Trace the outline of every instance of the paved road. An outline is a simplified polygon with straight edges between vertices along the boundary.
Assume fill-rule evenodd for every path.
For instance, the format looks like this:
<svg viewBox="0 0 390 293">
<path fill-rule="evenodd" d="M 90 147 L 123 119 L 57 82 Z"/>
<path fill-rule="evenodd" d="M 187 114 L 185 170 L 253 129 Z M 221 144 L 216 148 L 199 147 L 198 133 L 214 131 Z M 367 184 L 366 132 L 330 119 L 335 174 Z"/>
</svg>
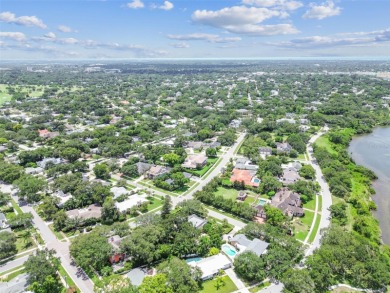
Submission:
<svg viewBox="0 0 390 293">
<path fill-rule="evenodd" d="M 319 227 L 317 233 L 313 242 L 310 246 L 305 253 L 305 257 L 306 257 L 312 254 L 314 250 L 320 247 L 320 241 L 322 236 L 320 233 L 321 229 L 328 228 L 330 224 L 330 213 L 329 208 L 332 204 L 332 199 L 328 184 L 324 179 L 323 174 L 318 164 L 313 162 L 313 157 L 311 152 L 309 150 L 308 154 L 310 162 L 316 172 L 316 178 L 321 188 L 322 204 L 321 217 Z M 310 144 L 316 141 L 324 132 L 320 132 L 314 136 L 310 140 Z M 329 129 L 323 128 L 325 132 Z"/>
<path fill-rule="evenodd" d="M 3 265 L 0 265 L 0 273 L 4 272 L 19 266 L 24 264 L 24 262 L 28 260 L 29 255 L 28 255 L 21 257 L 8 262 Z"/>
<path fill-rule="evenodd" d="M 31 206 L 21 206 L 22 211 L 26 213 L 31 212 L 33 216 L 33 224 L 39 231 L 43 240 L 45 241 L 47 248 L 56 250 L 57 254 L 61 258 L 61 263 L 64 268 L 73 280 L 78 288 L 84 293 L 92 293 L 93 291 L 94 285 L 90 279 L 84 280 L 76 276 L 77 269 L 75 266 L 71 266 L 70 263 L 69 247 L 70 243 L 68 242 L 62 242 L 58 240 L 50 229 L 44 221 L 40 217 Z M 15 196 L 14 200 L 18 200 Z"/>
</svg>

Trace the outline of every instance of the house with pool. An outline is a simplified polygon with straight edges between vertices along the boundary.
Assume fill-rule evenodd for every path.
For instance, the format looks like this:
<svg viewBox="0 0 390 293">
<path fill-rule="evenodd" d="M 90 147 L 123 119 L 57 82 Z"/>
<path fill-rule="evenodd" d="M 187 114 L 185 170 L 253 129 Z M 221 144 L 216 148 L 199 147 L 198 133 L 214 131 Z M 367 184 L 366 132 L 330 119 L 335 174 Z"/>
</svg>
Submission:
<svg viewBox="0 0 390 293">
<path fill-rule="evenodd" d="M 244 234 L 238 234 L 229 240 L 230 244 L 225 244 L 228 245 L 230 249 L 235 250 L 237 255 L 238 254 L 246 251 L 250 251 L 254 253 L 258 256 L 262 256 L 261 255 L 266 253 L 269 245 L 270 244 L 257 238 L 255 238 L 252 240 L 248 239 Z M 222 249 L 225 253 L 224 245 Z M 231 256 L 234 258 L 235 254 Z"/>
<path fill-rule="evenodd" d="M 202 271 L 202 275 L 201 278 L 203 281 L 208 280 L 213 278 L 219 274 L 220 270 L 224 270 L 228 269 L 232 267 L 232 263 L 230 259 L 228 257 L 221 253 L 219 253 L 219 254 L 205 258 L 194 258 L 187 260 L 188 265 L 192 266 L 193 267 L 197 267 Z"/>
</svg>

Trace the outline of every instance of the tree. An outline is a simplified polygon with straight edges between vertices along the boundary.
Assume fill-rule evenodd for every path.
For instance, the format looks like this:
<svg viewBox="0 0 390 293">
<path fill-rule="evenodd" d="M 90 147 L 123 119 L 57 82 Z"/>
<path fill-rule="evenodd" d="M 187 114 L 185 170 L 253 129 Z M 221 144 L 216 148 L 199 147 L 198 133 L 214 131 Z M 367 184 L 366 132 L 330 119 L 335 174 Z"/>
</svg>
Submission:
<svg viewBox="0 0 390 293">
<path fill-rule="evenodd" d="M 161 212 L 161 217 L 164 218 L 168 216 L 166 215 L 169 215 L 172 208 L 172 201 L 170 196 L 166 194 L 163 206 Z"/>
<path fill-rule="evenodd" d="M 120 215 L 118 208 L 115 205 L 115 203 L 111 197 L 107 197 L 105 200 L 105 202 L 103 204 L 102 210 L 102 214 L 101 218 L 103 223 L 109 225 L 118 220 Z"/>
<path fill-rule="evenodd" d="M 261 192 L 264 194 L 269 194 L 272 192 L 274 194 L 282 187 L 282 183 L 278 180 L 275 177 L 266 175 L 262 179 L 259 187 L 260 187 Z"/>
<path fill-rule="evenodd" d="M 262 281 L 265 277 L 264 266 L 264 262 L 262 259 L 252 252 L 248 251 L 249 252 L 244 252 L 236 256 L 234 260 L 234 270 L 239 277 L 249 282 L 255 281 L 258 282 Z"/>
<path fill-rule="evenodd" d="M 268 223 L 274 226 L 279 226 L 283 225 L 286 221 L 286 218 L 282 211 L 275 207 L 273 207 L 269 205 L 265 205 L 264 208 L 266 215 L 267 219 L 267 223 Z"/>
<path fill-rule="evenodd" d="M 53 226 L 56 231 L 60 231 L 64 229 L 66 227 L 68 219 L 68 217 L 65 211 L 63 210 L 61 210 L 57 212 L 57 213 L 53 215 Z"/>
<path fill-rule="evenodd" d="M 332 221 L 332 222 L 336 222 L 343 226 L 347 224 L 348 217 L 347 216 L 347 211 L 346 213 L 347 206 L 345 203 L 341 202 L 336 204 L 331 205 L 329 209 L 331 213 Z"/>
<path fill-rule="evenodd" d="M 306 179 L 315 179 L 316 173 L 314 169 L 311 165 L 303 165 L 301 169 L 299 171 L 300 176 L 304 177 Z"/>
<path fill-rule="evenodd" d="M 14 233 L 6 231 L 2 231 L 1 233 L 0 231 L 0 259 L 6 258 L 11 256 L 17 253 L 16 242 L 16 238 Z"/>
<path fill-rule="evenodd" d="M 170 153 L 163 155 L 163 160 L 166 162 L 172 167 L 180 163 L 181 158 L 180 157 L 180 156 L 174 153 Z"/>
<path fill-rule="evenodd" d="M 41 197 L 37 193 L 45 189 L 47 185 L 47 181 L 42 178 L 35 177 L 31 175 L 24 175 L 15 181 L 14 183 L 19 189 L 19 197 L 24 198 L 30 203 L 39 201 Z"/>
<path fill-rule="evenodd" d="M 115 275 L 106 276 L 102 278 L 95 281 L 94 292 L 101 293 L 139 293 L 139 292 L 136 287 L 131 284 L 129 279 L 128 278 L 124 278 L 120 275 L 114 274 Z"/>
<path fill-rule="evenodd" d="M 206 151 L 206 156 L 211 157 L 217 157 L 217 150 L 214 148 L 207 148 Z"/>
<path fill-rule="evenodd" d="M 43 282 L 43 283 L 36 282 L 32 283 L 30 287 L 29 288 L 32 292 L 37 293 L 59 293 L 63 291 L 63 288 L 60 282 L 54 277 L 50 275 L 46 276 Z"/>
<path fill-rule="evenodd" d="M 78 236 L 70 245 L 70 254 L 74 259 L 77 265 L 82 267 L 87 273 L 92 273 L 94 269 L 99 272 L 106 266 L 110 263 L 107 262 L 112 251 L 112 247 L 108 242 L 106 237 L 99 234 L 95 232 L 91 232 L 91 233 Z"/>
<path fill-rule="evenodd" d="M 30 213 L 24 213 L 15 215 L 10 219 L 8 221 L 8 225 L 12 228 L 24 227 L 25 228 L 30 227 L 32 224 L 33 215 L 29 212 Z"/>
<path fill-rule="evenodd" d="M 161 263 L 160 264 L 157 269 L 158 273 L 166 274 L 167 278 L 167 286 L 172 288 L 173 292 L 178 293 L 195 293 L 199 291 L 199 286 L 201 274 L 199 268 L 194 268 L 189 266 L 185 261 L 175 257 L 173 257 Z"/>
<path fill-rule="evenodd" d="M 150 277 L 145 277 L 138 289 L 139 293 L 152 293 L 150 292 L 157 293 L 174 293 L 175 291 L 174 292 L 172 288 L 168 283 L 167 276 L 164 274 L 160 273 Z"/>
<path fill-rule="evenodd" d="M 46 220 L 52 220 L 54 215 L 58 212 L 58 210 L 57 206 L 59 202 L 59 200 L 57 197 L 53 197 L 47 196 L 43 199 L 43 203 L 39 206 L 39 211 L 41 216 Z"/>
<path fill-rule="evenodd" d="M 185 186 L 185 184 L 189 182 L 190 180 L 183 175 L 183 173 L 179 172 L 171 174 L 171 178 L 173 179 L 174 183 L 173 183 L 177 188 L 181 188 Z"/>
<path fill-rule="evenodd" d="M 53 287 L 53 280 L 47 280 L 46 278 L 50 276 L 51 277 L 58 282 L 57 277 L 57 271 L 60 265 L 60 259 L 54 256 L 55 254 L 55 250 L 48 250 L 47 248 L 43 250 L 37 250 L 35 255 L 30 255 L 28 259 L 25 264 L 25 270 L 28 275 L 28 283 L 31 285 L 37 283 L 34 287 L 38 290 L 37 292 L 50 292 L 44 291 L 39 291 L 39 290 L 43 290 L 43 285 L 46 281 L 46 287 Z M 40 287 L 39 284 L 43 284 Z"/>
<path fill-rule="evenodd" d="M 136 165 L 134 164 L 132 165 L 125 165 L 121 168 L 121 172 L 125 175 L 132 178 L 137 177 L 139 176 L 138 169 Z"/>
<path fill-rule="evenodd" d="M 310 275 L 307 269 L 289 269 L 283 274 L 282 281 L 284 285 L 284 289 L 283 292 L 286 293 L 310 293 L 315 292 L 315 284 Z"/>
<path fill-rule="evenodd" d="M 80 158 L 81 152 L 81 151 L 75 148 L 71 147 L 66 147 L 68 148 L 64 148 L 61 152 L 61 157 L 62 157 L 72 163 L 73 162 Z"/>
<path fill-rule="evenodd" d="M 216 279 L 216 281 L 214 285 L 214 287 L 216 288 L 217 292 L 218 290 L 226 285 L 226 283 L 223 278 L 224 277 L 218 276 Z"/>
<path fill-rule="evenodd" d="M 96 177 L 97 178 L 105 180 L 110 178 L 109 169 L 107 165 L 103 163 L 101 164 L 96 164 L 94 168 L 93 169 L 94 173 Z"/>
</svg>

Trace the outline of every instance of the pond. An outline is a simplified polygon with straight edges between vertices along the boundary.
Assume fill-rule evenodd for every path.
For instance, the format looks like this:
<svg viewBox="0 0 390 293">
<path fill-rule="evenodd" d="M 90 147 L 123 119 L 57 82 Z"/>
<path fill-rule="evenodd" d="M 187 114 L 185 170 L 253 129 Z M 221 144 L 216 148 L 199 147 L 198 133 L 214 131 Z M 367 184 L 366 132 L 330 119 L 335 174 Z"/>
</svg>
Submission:
<svg viewBox="0 0 390 293">
<path fill-rule="evenodd" d="M 377 206 L 377 211 L 374 212 L 374 216 L 378 219 L 382 232 L 382 238 L 385 244 L 390 245 L 390 127 L 386 127 L 384 128 L 377 128 L 370 134 L 362 136 L 354 137 L 350 144 L 348 151 L 355 162 L 375 172 L 379 179 L 372 184 L 377 194 L 372 197 Z"/>
</svg>

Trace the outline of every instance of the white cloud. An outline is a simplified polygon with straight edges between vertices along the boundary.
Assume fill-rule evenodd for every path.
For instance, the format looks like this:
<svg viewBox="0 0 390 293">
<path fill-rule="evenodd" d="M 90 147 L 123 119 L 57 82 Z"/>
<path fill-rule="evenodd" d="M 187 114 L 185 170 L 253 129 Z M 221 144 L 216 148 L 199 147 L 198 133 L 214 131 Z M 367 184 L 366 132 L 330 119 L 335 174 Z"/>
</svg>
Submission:
<svg viewBox="0 0 390 293">
<path fill-rule="evenodd" d="M 178 43 L 174 43 L 170 44 L 172 47 L 177 48 L 188 48 L 190 47 L 189 44 L 188 44 L 184 42 L 180 42 Z"/>
<path fill-rule="evenodd" d="M 288 10 L 292 11 L 297 9 L 303 6 L 303 3 L 299 1 L 279 0 L 242 0 L 242 3 L 246 5 L 251 5 L 259 7 L 273 7 L 279 9 Z"/>
<path fill-rule="evenodd" d="M 201 10 L 197 10 L 193 13 L 192 18 L 194 22 L 218 28 L 221 28 L 233 33 L 242 34 L 259 35 L 280 35 L 297 33 L 298 31 L 293 25 L 289 24 L 261 25 L 262 22 L 268 19 L 275 17 L 284 18 L 287 14 L 283 11 L 274 10 L 266 8 L 239 6 L 234 6 L 232 7 L 227 7 L 217 11 Z"/>
<path fill-rule="evenodd" d="M 306 12 L 303 16 L 303 18 L 310 19 L 316 19 L 321 20 L 325 18 L 339 15 L 341 12 L 341 8 L 336 6 L 335 6 L 334 2 L 330 0 L 318 5 L 314 3 L 310 3 L 310 9 L 306 11 Z"/>
<path fill-rule="evenodd" d="M 371 46 L 375 44 L 386 42 L 390 42 L 390 29 L 385 30 L 366 32 L 346 33 L 338 34 L 334 36 L 314 36 L 296 39 L 291 40 L 286 42 L 272 43 L 267 43 L 270 45 L 287 48 L 304 49 L 321 49 L 327 47 L 354 46 Z"/>
<path fill-rule="evenodd" d="M 214 34 L 198 33 L 192 33 L 194 34 L 178 35 L 171 34 L 166 36 L 170 39 L 191 41 L 202 40 L 214 43 L 227 43 L 240 41 L 242 39 L 239 37 L 227 37 L 223 38 L 219 36 Z"/>
<path fill-rule="evenodd" d="M 48 33 L 43 36 L 49 39 L 56 39 L 56 37 L 55 33 L 51 32 Z"/>
<path fill-rule="evenodd" d="M 4 38 L 13 40 L 18 41 L 25 41 L 26 39 L 26 35 L 20 32 L 0 32 L 0 38 Z"/>
<path fill-rule="evenodd" d="M 174 7 L 173 3 L 169 1 L 164 1 L 162 5 L 151 4 L 150 8 L 155 9 L 160 9 L 168 11 L 169 10 L 173 9 Z"/>
<path fill-rule="evenodd" d="M 76 32 L 78 32 L 69 27 L 64 25 L 59 25 L 57 28 L 58 30 L 65 33 Z"/>
<path fill-rule="evenodd" d="M 43 29 L 47 27 L 43 22 L 43 21 L 39 19 L 35 16 L 24 16 L 16 17 L 15 13 L 7 12 L 3 12 L 1 13 L 0 14 L 0 21 L 3 22 L 9 23 L 26 26 L 35 26 Z"/>
<path fill-rule="evenodd" d="M 128 3 L 127 2 L 127 7 L 131 9 L 135 9 L 144 8 L 144 3 L 140 0 L 134 0 L 132 1 Z"/>
</svg>

